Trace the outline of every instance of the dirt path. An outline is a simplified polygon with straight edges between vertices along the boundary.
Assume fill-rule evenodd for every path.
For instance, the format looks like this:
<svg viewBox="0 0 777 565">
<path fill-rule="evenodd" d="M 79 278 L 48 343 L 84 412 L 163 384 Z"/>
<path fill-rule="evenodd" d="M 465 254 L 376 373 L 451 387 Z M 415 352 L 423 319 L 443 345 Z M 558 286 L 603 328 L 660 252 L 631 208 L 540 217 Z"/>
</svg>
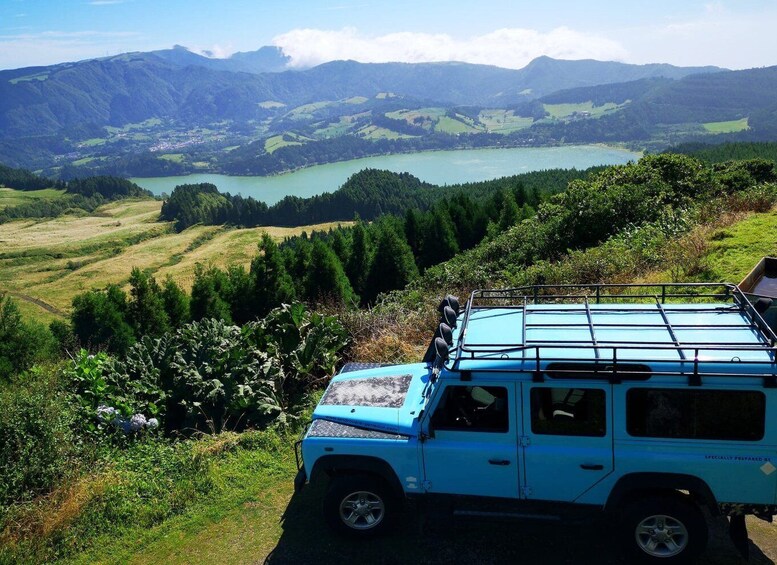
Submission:
<svg viewBox="0 0 777 565">
<path fill-rule="evenodd" d="M 9 292 L 8 294 L 14 297 L 25 301 L 33 304 L 52 314 L 63 318 L 67 316 L 66 313 L 51 305 L 37 298 L 31 297 L 31 296 L 15 292 Z"/>
</svg>

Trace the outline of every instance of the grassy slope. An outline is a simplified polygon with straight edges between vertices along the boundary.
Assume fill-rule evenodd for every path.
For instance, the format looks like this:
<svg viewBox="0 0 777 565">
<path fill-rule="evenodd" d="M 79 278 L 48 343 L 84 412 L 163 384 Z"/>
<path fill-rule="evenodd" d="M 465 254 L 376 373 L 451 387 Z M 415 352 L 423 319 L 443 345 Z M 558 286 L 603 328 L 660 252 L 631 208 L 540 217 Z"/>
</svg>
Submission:
<svg viewBox="0 0 777 565">
<path fill-rule="evenodd" d="M 334 536 L 324 525 L 320 511 L 323 490 L 319 484 L 295 495 L 292 488 L 293 464 L 290 448 L 286 457 L 276 456 L 270 470 L 250 461 L 260 459 L 260 455 L 248 453 L 227 459 L 213 467 L 211 472 L 220 482 L 218 493 L 154 528 L 131 530 L 117 537 L 105 536 L 88 551 L 72 559 L 71 563 L 196 564 L 227 563 L 314 563 L 338 565 L 345 562 L 446 564 L 451 563 L 622 563 L 623 559 L 613 548 L 611 536 L 602 536 L 596 524 L 565 527 L 562 533 L 556 524 L 465 521 L 422 523 L 412 504 L 399 516 L 394 531 L 366 543 Z M 701 562 L 717 565 L 743 564 L 727 537 L 725 520 L 713 519 L 710 546 Z M 777 527 L 749 517 L 752 563 L 768 563 L 777 556 L 774 539 Z M 565 543 L 558 543 L 562 534 Z"/>
<path fill-rule="evenodd" d="M 710 243 L 710 250 L 707 256 L 707 264 L 710 272 L 710 276 L 716 279 L 739 283 L 763 256 L 777 256 L 777 208 L 769 212 L 758 214 L 754 214 L 737 223 L 713 233 Z"/>
<path fill-rule="evenodd" d="M 599 117 L 604 114 L 618 108 L 618 105 L 613 103 L 606 103 L 600 106 L 594 106 L 593 102 L 578 103 L 550 104 L 544 104 L 544 108 L 553 118 L 560 119 L 568 117 L 575 113 L 588 112 L 591 117 Z"/>
<path fill-rule="evenodd" d="M 274 228 L 230 229 L 214 226 L 196 226 L 176 234 L 169 224 L 157 221 L 161 203 L 153 200 L 129 200 L 102 206 L 93 216 L 77 217 L 69 216 L 43 221 L 21 220 L 0 225 L 0 292 L 8 292 L 22 303 L 25 312 L 46 323 L 66 313 L 75 294 L 111 283 L 125 284 L 133 267 L 151 270 L 158 278 L 170 274 L 186 287 L 191 285 L 195 263 L 200 262 L 224 266 L 228 264 L 249 264 L 264 230 L 277 239 L 316 229 L 327 229 L 337 224 L 325 224 L 295 228 Z"/>
<path fill-rule="evenodd" d="M 30 191 L 25 191 L 17 190 L 0 186 L 0 209 L 11 206 L 15 206 L 24 203 L 45 198 L 58 198 L 64 194 L 64 190 L 52 189 L 45 189 Z"/>
<path fill-rule="evenodd" d="M 710 122 L 702 124 L 705 130 L 711 133 L 731 133 L 749 129 L 748 118 L 741 118 L 743 119 L 729 121 L 717 122 Z"/>
</svg>

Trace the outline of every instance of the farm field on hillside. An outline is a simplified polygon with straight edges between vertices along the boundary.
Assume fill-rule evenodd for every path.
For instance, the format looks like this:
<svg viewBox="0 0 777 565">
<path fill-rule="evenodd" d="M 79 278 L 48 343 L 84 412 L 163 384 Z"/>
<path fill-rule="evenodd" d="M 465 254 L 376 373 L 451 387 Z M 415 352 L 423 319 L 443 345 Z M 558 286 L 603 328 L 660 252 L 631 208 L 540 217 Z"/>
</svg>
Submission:
<svg viewBox="0 0 777 565">
<path fill-rule="evenodd" d="M 741 118 L 743 119 L 718 122 L 710 122 L 702 124 L 706 131 L 712 133 L 731 133 L 749 129 L 748 118 Z"/>
<path fill-rule="evenodd" d="M 548 104 L 544 105 L 545 110 L 549 113 L 552 118 L 561 119 L 567 118 L 573 115 L 585 115 L 588 117 L 598 117 L 618 109 L 623 106 L 608 102 L 600 106 L 594 106 L 593 102 L 578 103 Z"/>
<path fill-rule="evenodd" d="M 67 314 L 74 296 L 91 288 L 102 287 L 110 283 L 126 284 L 133 266 L 148 270 L 159 279 L 171 274 L 184 288 L 190 288 L 197 262 L 222 267 L 233 264 L 249 265 L 263 231 L 280 241 L 287 237 L 319 229 L 328 229 L 338 224 L 325 224 L 292 228 L 265 227 L 246 229 L 233 229 L 217 226 L 195 226 L 177 234 L 169 223 L 157 221 L 162 202 L 151 200 L 127 200 L 100 207 L 94 215 L 81 217 L 69 216 L 43 221 L 21 220 L 0 225 L 0 292 L 7 292 L 18 300 L 26 314 L 45 322 Z"/>
</svg>

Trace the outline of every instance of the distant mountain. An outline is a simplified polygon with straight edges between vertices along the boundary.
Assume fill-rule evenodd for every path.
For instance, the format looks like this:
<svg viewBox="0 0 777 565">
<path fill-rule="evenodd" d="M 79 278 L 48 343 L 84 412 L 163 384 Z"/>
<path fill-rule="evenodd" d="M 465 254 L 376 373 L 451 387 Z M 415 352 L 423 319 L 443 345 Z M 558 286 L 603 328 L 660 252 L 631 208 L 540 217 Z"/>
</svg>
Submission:
<svg viewBox="0 0 777 565">
<path fill-rule="evenodd" d="M 0 139 L 48 135 L 64 135 L 74 138 L 89 138 L 95 129 L 140 122 L 152 118 L 168 119 L 174 124 L 204 124 L 225 120 L 247 121 L 264 119 L 280 107 L 360 96 L 374 97 L 380 93 L 388 93 L 450 105 L 503 105 L 532 99 L 563 88 L 649 77 L 676 77 L 721 70 L 714 67 L 679 68 L 668 65 L 633 65 L 594 61 L 562 61 L 541 57 L 520 70 L 452 62 L 413 64 L 396 63 L 364 64 L 351 61 L 335 61 L 308 70 L 253 74 L 262 69 L 277 68 L 288 61 L 278 48 L 266 47 L 254 52 L 234 54 L 230 59 L 210 59 L 176 46 L 168 50 L 146 53 L 129 53 L 107 58 L 51 66 L 0 71 Z"/>
<path fill-rule="evenodd" d="M 555 126 L 569 140 L 630 140 L 651 137 L 659 128 L 670 129 L 678 125 L 699 124 L 747 119 L 748 131 L 737 134 L 744 139 L 764 141 L 777 137 L 777 66 L 763 68 L 691 75 L 675 80 L 653 78 L 630 82 L 571 89 L 554 93 L 539 99 L 544 104 L 575 104 L 591 102 L 598 107 L 608 103 L 624 104 L 622 110 L 594 120 L 586 120 Z M 641 134 L 635 137 L 635 129 L 641 130 Z"/>
<path fill-rule="evenodd" d="M 150 53 L 172 64 L 179 66 L 198 66 L 214 70 L 258 74 L 271 72 L 281 72 L 287 70 L 291 58 L 283 54 L 281 48 L 273 46 L 265 46 L 255 51 L 234 53 L 229 58 L 220 58 L 208 57 L 194 53 L 185 47 L 176 44 L 172 49 L 152 51 Z"/>
<path fill-rule="evenodd" d="M 627 82 L 658 77 L 672 79 L 678 79 L 695 74 L 706 74 L 725 70 L 715 66 L 695 67 L 678 67 L 667 64 L 655 64 L 635 65 L 616 62 L 605 62 L 593 60 L 577 60 L 573 61 L 553 59 L 549 57 L 543 56 L 533 60 L 525 67 L 519 71 L 527 88 L 531 88 L 535 96 L 541 96 L 564 89 Z"/>
</svg>

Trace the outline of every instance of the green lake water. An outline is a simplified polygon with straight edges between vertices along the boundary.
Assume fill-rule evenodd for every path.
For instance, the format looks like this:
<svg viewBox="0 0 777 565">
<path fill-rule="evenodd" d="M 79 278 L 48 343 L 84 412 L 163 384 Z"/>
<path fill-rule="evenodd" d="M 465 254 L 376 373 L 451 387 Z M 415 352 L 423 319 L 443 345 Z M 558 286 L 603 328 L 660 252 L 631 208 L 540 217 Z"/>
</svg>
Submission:
<svg viewBox="0 0 777 565">
<path fill-rule="evenodd" d="M 275 176 L 232 176 L 213 174 L 194 174 L 183 176 L 136 178 L 130 179 L 155 194 L 170 193 L 176 185 L 207 182 L 215 184 L 221 192 L 250 196 L 272 205 L 287 195 L 306 197 L 336 190 L 353 174 L 365 168 L 385 169 L 397 172 L 409 172 L 424 181 L 439 185 L 487 180 L 521 173 L 554 168 L 587 168 L 591 166 L 622 164 L 639 158 L 640 154 L 621 149 L 599 146 L 564 146 L 559 147 L 460 150 L 427 152 L 372 157 L 315 166 Z"/>
</svg>

